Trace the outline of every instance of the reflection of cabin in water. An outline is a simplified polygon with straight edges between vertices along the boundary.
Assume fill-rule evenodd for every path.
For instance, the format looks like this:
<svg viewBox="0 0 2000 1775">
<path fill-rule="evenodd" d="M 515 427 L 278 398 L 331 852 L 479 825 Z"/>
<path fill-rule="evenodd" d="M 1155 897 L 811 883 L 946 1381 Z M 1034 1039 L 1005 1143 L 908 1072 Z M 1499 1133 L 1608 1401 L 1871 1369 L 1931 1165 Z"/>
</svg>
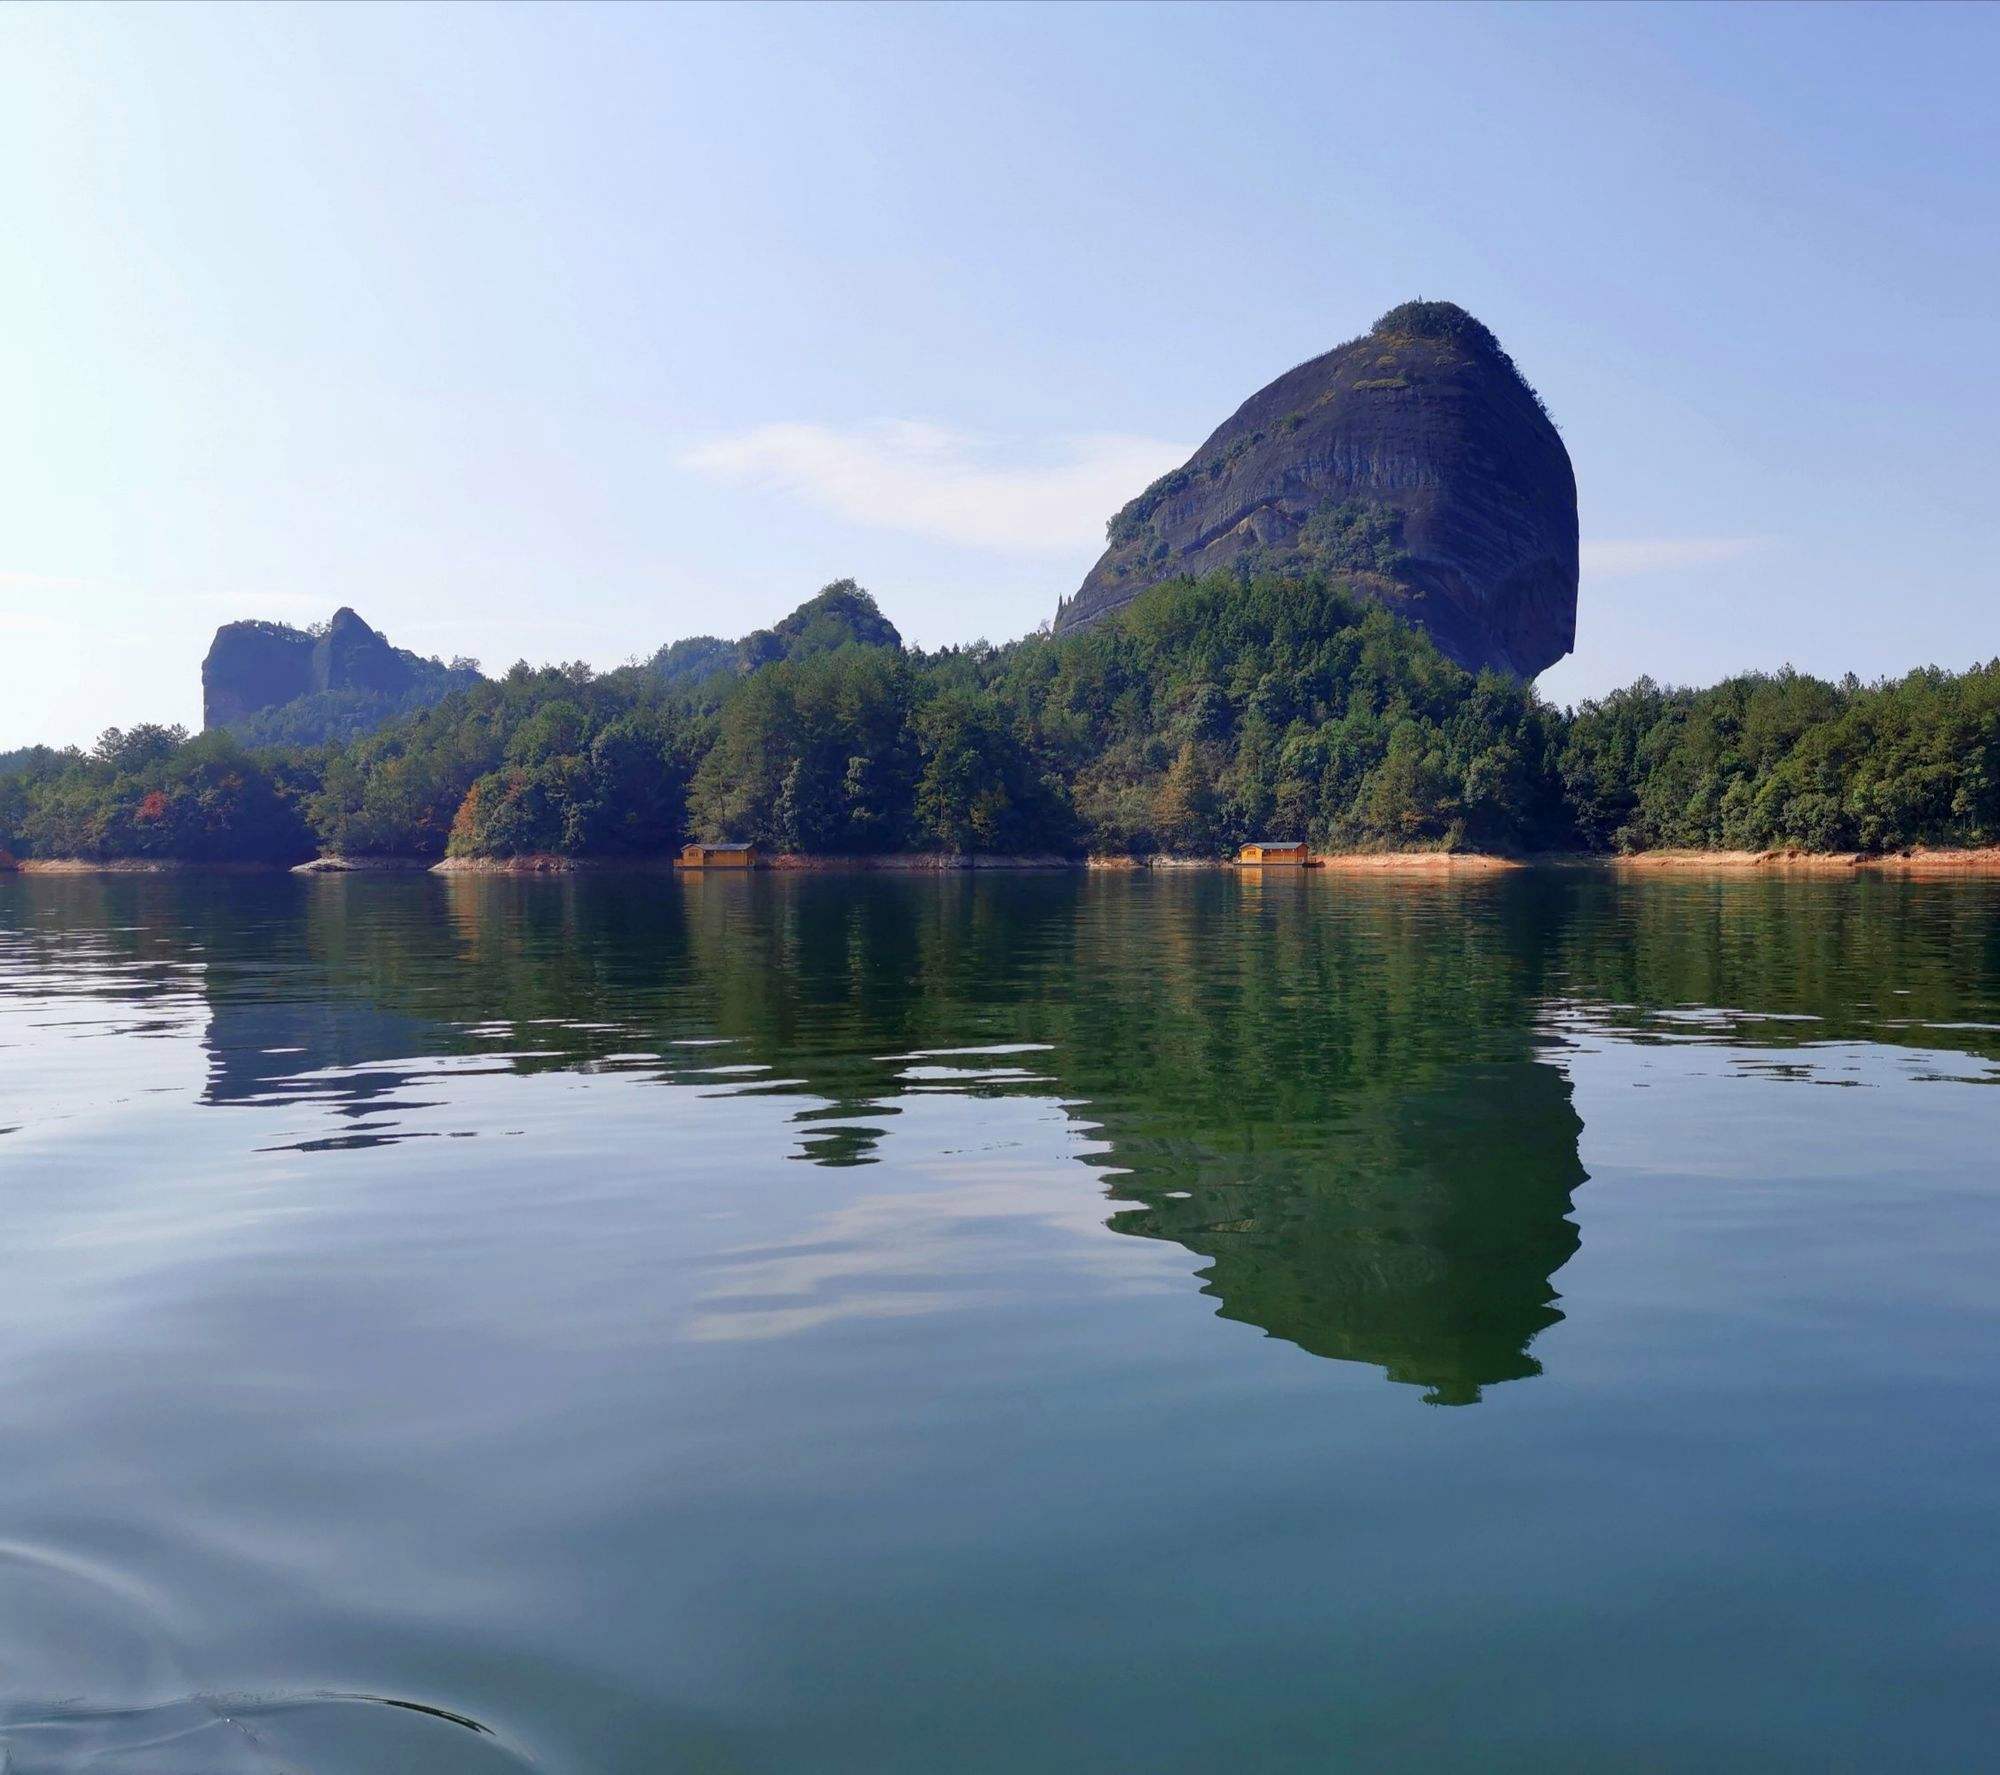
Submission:
<svg viewBox="0 0 2000 1775">
<path fill-rule="evenodd" d="M 676 867 L 694 869 L 748 869 L 756 867 L 759 859 L 754 845 L 747 843 L 730 843 L 712 844 L 690 843 L 685 845 L 676 863 Z"/>
<path fill-rule="evenodd" d="M 1305 866 L 1308 861 L 1308 847 L 1304 841 L 1268 840 L 1250 842 L 1242 846 L 1238 859 L 1239 864 L 1261 865 Z"/>
</svg>

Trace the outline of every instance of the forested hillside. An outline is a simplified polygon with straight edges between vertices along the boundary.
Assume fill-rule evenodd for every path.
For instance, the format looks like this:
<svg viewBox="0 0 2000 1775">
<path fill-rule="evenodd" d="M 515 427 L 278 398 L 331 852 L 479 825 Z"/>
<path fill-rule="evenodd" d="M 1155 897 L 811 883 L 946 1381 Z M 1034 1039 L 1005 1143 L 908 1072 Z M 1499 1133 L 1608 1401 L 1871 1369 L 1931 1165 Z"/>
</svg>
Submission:
<svg viewBox="0 0 2000 1775">
<path fill-rule="evenodd" d="M 1584 703 L 1566 721 L 1557 770 L 1567 813 L 1584 848 L 1635 851 L 1672 847 L 1886 851 L 1918 845 L 1975 846 L 2000 842 L 2000 660 L 1960 673 L 1929 668 L 1871 686 L 1850 676 L 1836 684 L 1793 672 L 1742 675 L 1702 691 L 1662 687 L 1645 678 L 1599 702 Z"/>
<path fill-rule="evenodd" d="M 1326 848 L 1468 847 L 1493 850 L 1961 846 L 2000 842 L 2000 664 L 1875 684 L 1747 675 L 1699 692 L 1640 683 L 1569 713 L 1550 708 L 1514 678 L 1461 671 L 1425 635 L 1327 579 L 1215 578 L 1161 585 L 1085 633 L 926 652 L 908 649 L 865 591 L 839 581 L 780 624 L 736 642 L 701 637 L 615 672 L 520 665 L 348 744 L 247 747 L 229 735 L 153 727 L 108 732 L 90 753 L 35 748 L 0 757 L 0 848 L 19 856 L 281 862 L 324 852 L 359 856 L 659 855 L 691 836 L 832 854 L 914 850 L 1221 855 L 1250 836 L 1301 835 Z"/>
</svg>

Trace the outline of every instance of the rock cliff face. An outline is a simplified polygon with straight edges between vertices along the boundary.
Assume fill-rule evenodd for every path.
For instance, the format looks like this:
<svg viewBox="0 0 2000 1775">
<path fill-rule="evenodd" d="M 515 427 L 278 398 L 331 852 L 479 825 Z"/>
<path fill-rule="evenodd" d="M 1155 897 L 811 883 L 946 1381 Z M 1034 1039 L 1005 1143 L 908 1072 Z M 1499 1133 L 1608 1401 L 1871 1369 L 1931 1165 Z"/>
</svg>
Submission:
<svg viewBox="0 0 2000 1775">
<path fill-rule="evenodd" d="M 340 609 L 320 635 L 263 620 L 232 623 L 219 628 L 202 666 L 205 728 L 240 727 L 254 716 L 312 696 L 337 695 L 365 708 L 379 704 L 384 718 L 419 703 L 435 701 L 452 689 L 476 680 L 476 673 L 396 648 L 348 607 Z"/>
<path fill-rule="evenodd" d="M 1055 620 L 1058 634 L 1080 629 L 1120 609 L 1147 587 L 1175 577 L 1225 571 L 1329 572 L 1424 627 L 1448 656 L 1471 669 L 1490 666 L 1526 679 L 1555 662 L 1573 647 L 1578 568 L 1575 478 L 1564 445 L 1535 395 L 1488 329 L 1452 303 L 1416 302 L 1389 311 L 1369 334 L 1295 368 L 1250 398 L 1188 460 L 1128 504 L 1108 525 L 1109 548 Z"/>
</svg>

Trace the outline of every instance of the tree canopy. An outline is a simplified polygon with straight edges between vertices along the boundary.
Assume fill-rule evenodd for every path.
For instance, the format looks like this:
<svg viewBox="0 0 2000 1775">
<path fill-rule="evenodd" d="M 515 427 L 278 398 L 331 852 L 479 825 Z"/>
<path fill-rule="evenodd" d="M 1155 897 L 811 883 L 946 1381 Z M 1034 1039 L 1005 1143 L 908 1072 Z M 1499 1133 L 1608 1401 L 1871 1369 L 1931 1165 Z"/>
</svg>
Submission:
<svg viewBox="0 0 2000 1775">
<path fill-rule="evenodd" d="M 2000 842 L 2000 663 L 1867 685 L 1784 672 L 1741 676 L 1702 691 L 1638 683 L 1564 713 L 1512 678 L 1467 674 L 1339 573 L 1295 578 L 1225 576 L 1155 586 L 1110 621 L 1073 636 L 915 651 L 853 581 L 836 582 L 781 622 L 734 643 L 696 637 L 618 671 L 520 664 L 356 738 L 248 747 L 237 736 L 150 726 L 109 730 L 91 752 L 38 747 L 0 756 L 0 849 L 17 855 L 285 862 L 313 854 L 655 856 L 692 837 L 830 854 L 910 850 L 1217 855 L 1274 832 L 1328 848 L 1470 847 L 1496 850 L 1706 848 L 1884 849 Z"/>
</svg>

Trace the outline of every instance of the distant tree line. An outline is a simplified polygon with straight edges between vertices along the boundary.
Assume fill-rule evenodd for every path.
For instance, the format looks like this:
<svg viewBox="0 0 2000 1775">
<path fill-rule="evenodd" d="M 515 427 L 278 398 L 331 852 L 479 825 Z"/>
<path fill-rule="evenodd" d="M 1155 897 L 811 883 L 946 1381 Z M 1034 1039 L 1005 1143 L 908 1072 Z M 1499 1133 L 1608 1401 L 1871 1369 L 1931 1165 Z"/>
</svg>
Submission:
<svg viewBox="0 0 2000 1775">
<path fill-rule="evenodd" d="M 0 756 L 0 849 L 17 855 L 281 862 L 314 854 L 652 856 L 693 837 L 831 854 L 910 850 L 1223 854 L 1253 836 L 1303 836 L 1319 847 L 1641 850 L 1661 847 L 1867 849 L 2000 843 L 2000 663 L 1873 684 L 1758 673 L 1696 691 L 1641 682 L 1565 713 L 1507 677 L 1461 671 L 1426 636 L 1329 578 L 1228 578 L 1161 585 L 1086 633 L 926 652 L 908 649 L 865 591 L 843 580 L 770 629 L 735 642 L 699 637 L 614 672 L 521 665 L 355 738 L 250 747 L 234 736 L 149 726 L 108 732 L 91 751 L 36 748 Z M 282 709 L 259 732 L 283 736 Z"/>
<path fill-rule="evenodd" d="M 38 747 L 0 756 L 0 851 L 20 856 L 276 863 L 295 860 L 314 843 L 301 803 L 315 776 L 315 760 L 281 754 L 251 754 L 224 731 L 191 737 L 180 727 L 146 724 L 128 730 L 108 729 L 91 752 Z"/>
<path fill-rule="evenodd" d="M 1633 851 L 1672 847 L 1886 851 L 1920 845 L 1951 847 L 2000 843 L 2000 660 L 1959 674 L 1927 667 L 1892 681 L 1865 685 L 1850 675 L 1836 684 L 1798 673 L 1746 674 L 1701 691 L 1662 687 L 1647 679 L 1577 709 L 1565 722 L 1555 765 L 1564 805 L 1578 842 L 1588 848 Z"/>
</svg>

